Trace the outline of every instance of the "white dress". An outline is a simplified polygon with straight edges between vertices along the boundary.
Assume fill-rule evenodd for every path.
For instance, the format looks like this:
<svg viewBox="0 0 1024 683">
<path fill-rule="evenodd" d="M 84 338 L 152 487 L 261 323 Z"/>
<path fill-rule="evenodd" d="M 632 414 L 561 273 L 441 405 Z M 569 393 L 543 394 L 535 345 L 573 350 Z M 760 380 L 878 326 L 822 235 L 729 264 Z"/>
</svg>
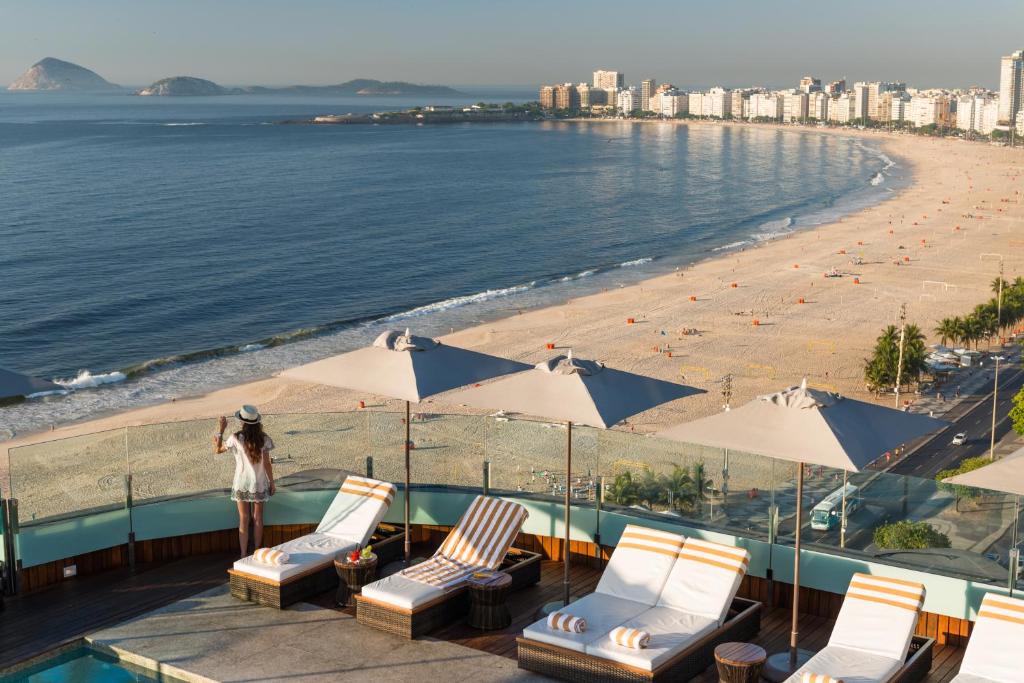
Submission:
<svg viewBox="0 0 1024 683">
<path fill-rule="evenodd" d="M 269 498 L 269 480 L 263 460 L 275 446 L 269 436 L 264 435 L 264 446 L 259 463 L 254 465 L 245 452 L 244 446 L 239 437 L 239 433 L 234 433 L 225 442 L 224 447 L 231 450 L 235 459 L 235 470 L 232 487 L 231 499 L 235 501 L 252 502 L 266 502 Z"/>
</svg>

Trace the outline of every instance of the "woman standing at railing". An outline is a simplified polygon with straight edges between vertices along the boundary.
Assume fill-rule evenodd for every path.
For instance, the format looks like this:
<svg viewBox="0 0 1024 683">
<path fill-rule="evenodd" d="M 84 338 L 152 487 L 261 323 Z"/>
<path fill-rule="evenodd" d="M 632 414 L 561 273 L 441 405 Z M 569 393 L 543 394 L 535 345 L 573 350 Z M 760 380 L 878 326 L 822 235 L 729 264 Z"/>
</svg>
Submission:
<svg viewBox="0 0 1024 683">
<path fill-rule="evenodd" d="M 236 464 L 232 488 L 231 499 L 237 503 L 239 517 L 239 540 L 242 558 L 249 555 L 249 525 L 252 520 L 255 548 L 261 547 L 263 531 L 263 505 L 275 492 L 275 487 L 270 452 L 274 447 L 273 441 L 263 431 L 260 413 L 254 406 L 244 405 L 234 415 L 242 424 L 242 429 L 223 440 L 227 424 L 227 417 L 219 417 L 218 431 L 214 436 L 214 453 L 220 454 L 232 449 Z"/>
</svg>

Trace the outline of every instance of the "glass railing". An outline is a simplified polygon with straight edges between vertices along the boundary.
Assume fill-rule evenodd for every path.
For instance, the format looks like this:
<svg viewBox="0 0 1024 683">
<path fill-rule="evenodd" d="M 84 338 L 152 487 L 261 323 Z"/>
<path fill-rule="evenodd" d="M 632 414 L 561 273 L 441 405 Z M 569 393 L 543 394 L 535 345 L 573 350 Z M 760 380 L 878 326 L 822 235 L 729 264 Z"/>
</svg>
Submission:
<svg viewBox="0 0 1024 683">
<path fill-rule="evenodd" d="M 494 493 L 561 502 L 567 488 L 574 503 L 634 517 L 660 520 L 789 545 L 794 535 L 796 465 L 751 454 L 676 443 L 628 431 L 573 427 L 571 472 L 566 473 L 566 425 L 511 417 L 438 414 L 418 406 L 410 424 L 412 487 L 482 489 L 485 485 Z M 805 468 L 803 539 L 808 548 L 1002 586 L 1008 581 L 1014 509 L 1012 496 L 871 470 L 849 475 L 826 468 Z M 185 502 L 226 497 L 235 467 L 231 453 L 213 455 L 214 419 L 130 427 L 10 449 L 5 489 L 17 500 L 21 531 L 100 514 L 128 513 L 130 529 L 132 511 L 159 502 Z M 401 484 L 404 480 L 404 413 L 367 410 L 341 413 L 266 415 L 264 428 L 274 441 L 273 466 L 279 491 L 334 491 L 348 473 L 367 474 Z M 841 490 L 849 483 L 844 526 Z"/>
</svg>

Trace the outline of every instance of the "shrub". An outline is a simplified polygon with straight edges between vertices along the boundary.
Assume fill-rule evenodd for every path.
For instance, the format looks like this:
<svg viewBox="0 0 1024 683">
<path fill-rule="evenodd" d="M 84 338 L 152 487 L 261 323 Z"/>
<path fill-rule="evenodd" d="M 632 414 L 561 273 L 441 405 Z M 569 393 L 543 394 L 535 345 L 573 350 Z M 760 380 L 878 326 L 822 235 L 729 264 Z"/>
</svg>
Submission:
<svg viewBox="0 0 1024 683">
<path fill-rule="evenodd" d="M 881 526 L 875 529 L 873 541 L 876 546 L 885 549 L 909 549 L 946 548 L 950 547 L 949 537 L 937 531 L 927 522 L 902 521 Z"/>
</svg>

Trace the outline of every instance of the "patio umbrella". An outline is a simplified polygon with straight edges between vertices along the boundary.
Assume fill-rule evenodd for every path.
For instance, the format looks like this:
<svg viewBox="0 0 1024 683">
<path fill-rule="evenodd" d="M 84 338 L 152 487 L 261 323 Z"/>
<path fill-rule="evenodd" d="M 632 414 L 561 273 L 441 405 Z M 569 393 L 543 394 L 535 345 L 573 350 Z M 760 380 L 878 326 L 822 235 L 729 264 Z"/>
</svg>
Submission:
<svg viewBox="0 0 1024 683">
<path fill-rule="evenodd" d="M 516 412 L 565 422 L 567 426 L 566 479 L 564 498 L 565 553 L 562 606 L 568 603 L 570 595 L 569 562 L 570 532 L 570 481 L 572 462 L 572 430 L 574 423 L 606 429 L 631 416 L 666 402 L 704 391 L 698 389 L 606 367 L 602 363 L 574 358 L 571 351 L 566 355 L 560 355 L 538 364 L 531 370 L 483 386 L 465 390 L 452 395 L 450 400 L 475 407 Z"/>
<path fill-rule="evenodd" d="M 1011 541 L 1011 551 L 1015 553 L 1019 541 L 1018 524 L 1020 509 L 1020 498 L 1024 493 L 1024 447 L 1007 456 L 973 471 L 943 479 L 943 483 L 981 488 L 1014 495 L 1014 510 Z M 1009 590 L 1012 597 L 1016 581 L 1016 569 L 1011 561 L 1009 584 Z"/>
<path fill-rule="evenodd" d="M 287 370 L 281 376 L 305 381 L 363 391 L 405 401 L 405 489 L 404 520 L 406 533 L 404 550 L 406 564 L 410 558 L 409 518 L 410 514 L 410 404 L 452 389 L 529 368 L 527 364 L 444 344 L 432 338 L 413 336 L 407 328 L 404 334 L 398 331 L 382 332 L 371 346 Z"/>
<path fill-rule="evenodd" d="M 755 399 L 740 407 L 662 431 L 658 436 L 677 441 L 758 454 L 797 463 L 797 479 L 792 627 L 789 652 L 772 655 L 766 664 L 764 675 L 771 680 L 783 680 L 793 673 L 810 654 L 798 650 L 798 623 L 800 551 L 804 465 L 809 463 L 857 473 L 888 451 L 911 440 L 945 427 L 948 423 L 922 415 L 909 413 L 843 397 L 837 394 L 807 388 L 805 379 L 801 385 Z"/>
<path fill-rule="evenodd" d="M 62 390 L 62 387 L 46 380 L 36 378 L 12 371 L 0 368 L 0 400 L 22 398 L 37 393 Z"/>
</svg>

